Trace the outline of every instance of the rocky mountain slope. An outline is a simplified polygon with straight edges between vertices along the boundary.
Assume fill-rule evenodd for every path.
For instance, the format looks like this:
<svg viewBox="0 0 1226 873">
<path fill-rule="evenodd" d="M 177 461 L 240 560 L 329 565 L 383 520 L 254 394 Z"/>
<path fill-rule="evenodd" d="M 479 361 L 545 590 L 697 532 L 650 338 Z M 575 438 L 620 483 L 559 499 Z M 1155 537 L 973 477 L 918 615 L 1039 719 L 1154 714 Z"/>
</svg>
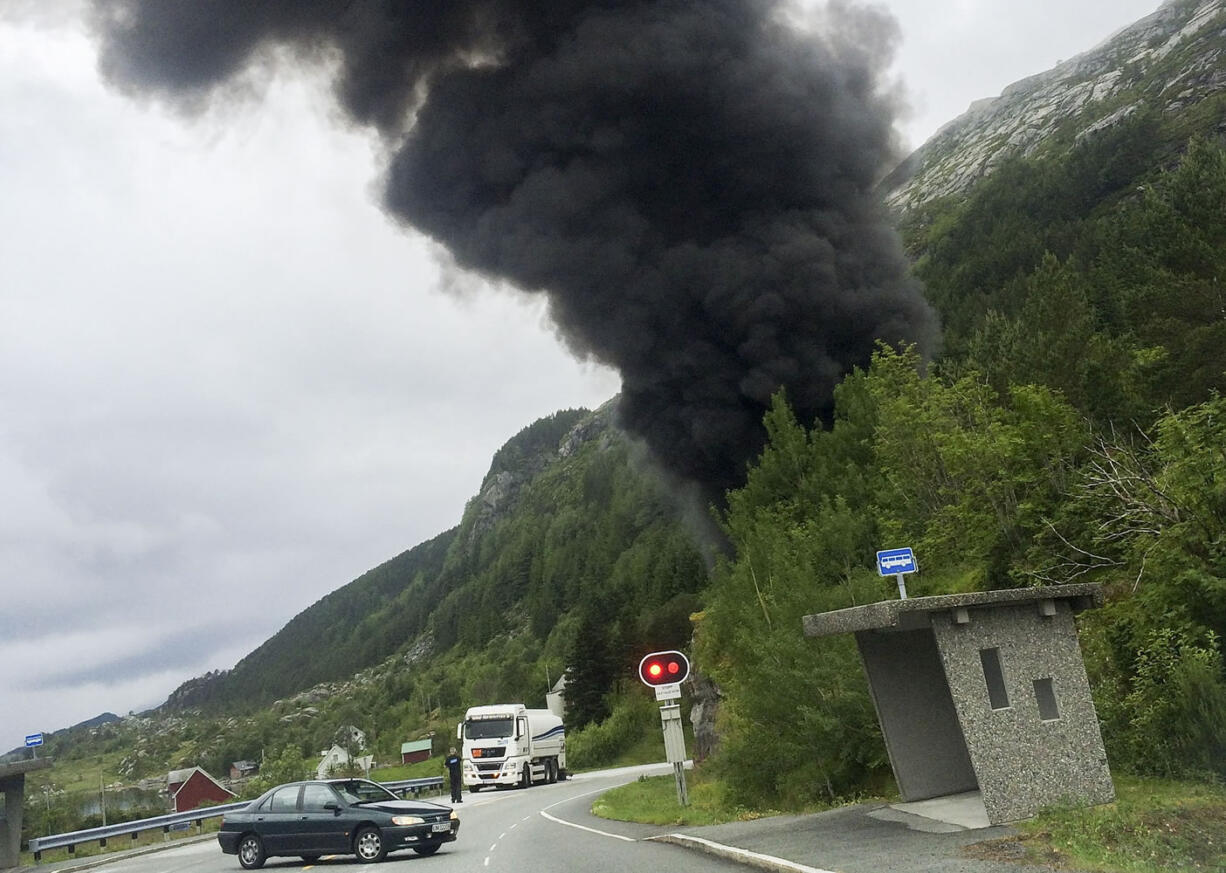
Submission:
<svg viewBox="0 0 1226 873">
<path fill-rule="evenodd" d="M 883 181 L 887 202 L 903 212 L 938 198 L 963 194 L 1008 158 L 1068 147 L 1143 110 L 1188 118 L 1191 125 L 1226 128 L 1223 108 L 1226 91 L 1226 0 L 1170 0 L 1152 14 L 1113 35 L 1098 46 L 1048 70 L 1010 85 L 997 97 L 977 101 L 962 115 L 946 125 Z"/>
</svg>

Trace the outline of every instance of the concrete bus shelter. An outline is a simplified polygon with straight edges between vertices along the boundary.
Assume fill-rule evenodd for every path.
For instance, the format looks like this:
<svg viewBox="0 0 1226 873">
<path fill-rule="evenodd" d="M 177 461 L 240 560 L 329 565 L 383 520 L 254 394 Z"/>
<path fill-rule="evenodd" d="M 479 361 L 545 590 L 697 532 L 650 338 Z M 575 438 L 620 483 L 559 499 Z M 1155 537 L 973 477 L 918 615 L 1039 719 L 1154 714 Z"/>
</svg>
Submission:
<svg viewBox="0 0 1226 873">
<path fill-rule="evenodd" d="M 1046 806 L 1061 803 L 1089 805 L 1113 801 L 1114 791 L 1073 619 L 1076 613 L 1102 604 L 1101 589 L 1092 583 L 1041 588 L 1017 589 L 894 600 L 804 617 L 805 635 L 813 637 L 850 633 L 855 636 L 902 800 L 913 801 L 979 791 L 990 823 L 998 824 L 1030 817 Z"/>
<path fill-rule="evenodd" d="M 0 790 L 4 798 L 4 814 L 0 818 L 0 870 L 18 867 L 20 862 L 20 850 L 24 795 L 25 773 L 50 767 L 52 762 L 50 759 L 34 759 L 0 765 Z"/>
</svg>

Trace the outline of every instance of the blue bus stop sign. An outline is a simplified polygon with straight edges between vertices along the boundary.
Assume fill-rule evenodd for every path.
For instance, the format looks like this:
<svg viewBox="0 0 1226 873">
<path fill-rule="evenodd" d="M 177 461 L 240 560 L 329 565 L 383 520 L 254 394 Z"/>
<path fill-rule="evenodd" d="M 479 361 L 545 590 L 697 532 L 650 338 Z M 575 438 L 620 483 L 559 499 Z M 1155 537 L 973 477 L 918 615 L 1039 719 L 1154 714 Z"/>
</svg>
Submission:
<svg viewBox="0 0 1226 873">
<path fill-rule="evenodd" d="M 43 733 L 37 733 L 35 734 L 27 735 L 25 738 L 25 747 L 30 748 L 43 745 Z"/>
<path fill-rule="evenodd" d="M 918 572 L 918 567 L 911 547 L 876 552 L 879 575 L 886 576 Z"/>
<path fill-rule="evenodd" d="M 903 548 L 899 549 L 877 551 L 877 562 L 879 574 L 883 576 L 894 576 L 898 586 L 900 599 L 908 599 L 905 584 L 905 574 L 918 572 L 918 566 L 911 548 Z"/>
</svg>

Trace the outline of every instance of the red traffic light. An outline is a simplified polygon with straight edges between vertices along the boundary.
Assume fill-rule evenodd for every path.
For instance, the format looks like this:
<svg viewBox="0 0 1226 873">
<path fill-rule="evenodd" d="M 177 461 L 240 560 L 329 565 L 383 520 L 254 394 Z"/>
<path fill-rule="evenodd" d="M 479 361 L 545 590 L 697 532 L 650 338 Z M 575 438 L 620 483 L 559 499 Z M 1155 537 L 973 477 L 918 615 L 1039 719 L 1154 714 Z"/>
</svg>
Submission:
<svg viewBox="0 0 1226 873">
<path fill-rule="evenodd" d="M 679 683 L 685 680 L 689 675 L 690 667 L 687 657 L 679 651 L 663 651 L 649 654 L 642 659 L 639 666 L 639 677 L 649 688 Z"/>
</svg>

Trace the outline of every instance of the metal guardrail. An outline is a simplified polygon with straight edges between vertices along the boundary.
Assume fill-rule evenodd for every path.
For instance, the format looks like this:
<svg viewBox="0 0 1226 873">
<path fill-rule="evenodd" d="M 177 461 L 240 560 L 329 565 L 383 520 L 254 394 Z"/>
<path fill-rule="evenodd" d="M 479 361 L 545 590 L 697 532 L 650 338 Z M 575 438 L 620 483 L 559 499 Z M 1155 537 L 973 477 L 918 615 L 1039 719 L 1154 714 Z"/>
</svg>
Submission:
<svg viewBox="0 0 1226 873">
<path fill-rule="evenodd" d="M 217 817 L 245 808 L 251 801 L 247 800 L 238 802 L 200 808 L 188 811 L 42 837 L 31 838 L 28 842 L 35 861 L 40 861 L 42 852 L 47 850 L 66 847 L 72 855 L 76 845 L 97 840 L 105 848 L 107 839 L 130 834 L 134 840 L 139 833 L 160 828 L 166 833 L 178 825 L 202 824 L 203 820 Z M 441 788 L 444 781 L 442 776 L 384 782 L 380 783 L 389 790 L 402 795 L 411 791 L 415 796 L 430 788 Z"/>
<path fill-rule="evenodd" d="M 409 791 L 416 795 L 427 789 L 436 788 L 441 789 L 444 783 L 443 777 L 422 778 L 383 782 L 379 783 L 393 792 L 402 793 Z"/>
</svg>

